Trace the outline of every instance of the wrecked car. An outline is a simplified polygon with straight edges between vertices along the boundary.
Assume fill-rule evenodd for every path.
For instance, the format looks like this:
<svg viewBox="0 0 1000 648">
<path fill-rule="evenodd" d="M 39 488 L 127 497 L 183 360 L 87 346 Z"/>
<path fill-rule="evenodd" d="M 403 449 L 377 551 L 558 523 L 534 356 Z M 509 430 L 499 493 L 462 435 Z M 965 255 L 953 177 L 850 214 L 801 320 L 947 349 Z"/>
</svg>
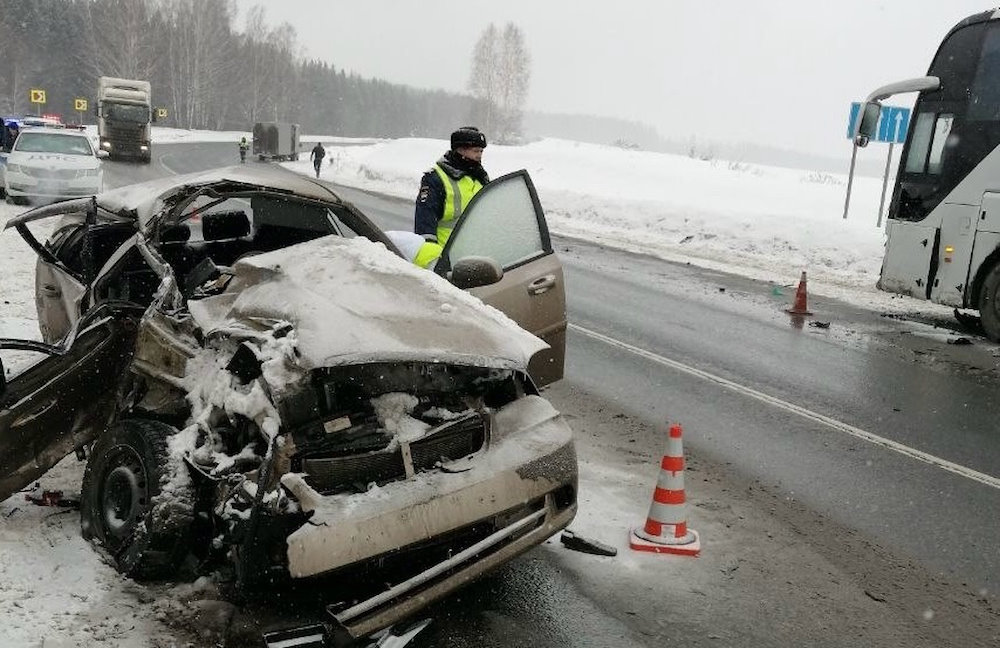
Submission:
<svg viewBox="0 0 1000 648">
<path fill-rule="evenodd" d="M 407 263 L 375 224 L 320 183 L 279 169 L 242 167 L 143 184 L 25 212 L 8 222 L 37 253 L 36 298 L 42 341 L 3 339 L 0 348 L 42 357 L 3 384 L 0 424 L 0 500 L 25 487 L 74 450 L 87 461 L 81 493 L 82 532 L 108 555 L 121 572 L 137 578 L 170 577 L 183 564 L 204 571 L 227 564 L 237 584 L 254 589 L 265 583 L 315 581 L 329 590 L 329 622 L 341 635 L 358 638 L 391 624 L 543 541 L 567 525 L 575 515 L 577 467 L 571 431 L 559 413 L 538 393 L 538 385 L 561 377 L 566 324 L 562 276 L 530 178 L 521 171 L 488 184 L 463 215 L 434 273 Z M 516 238 L 501 241 L 496 224 L 501 217 L 518 224 Z M 483 294 L 492 307 L 458 286 Z"/>
</svg>

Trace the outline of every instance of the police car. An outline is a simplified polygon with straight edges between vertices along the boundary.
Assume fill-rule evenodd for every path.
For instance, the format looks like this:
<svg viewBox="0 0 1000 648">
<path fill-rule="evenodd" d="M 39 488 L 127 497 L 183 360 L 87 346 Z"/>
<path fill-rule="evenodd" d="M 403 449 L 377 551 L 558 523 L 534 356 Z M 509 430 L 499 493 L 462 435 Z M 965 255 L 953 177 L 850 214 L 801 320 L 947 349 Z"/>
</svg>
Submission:
<svg viewBox="0 0 1000 648">
<path fill-rule="evenodd" d="M 3 186 L 8 202 L 20 203 L 29 202 L 45 202 L 100 193 L 103 189 L 103 173 L 99 158 L 101 154 L 96 151 L 87 135 L 81 130 L 75 129 L 25 126 L 21 131 L 8 153 L 2 176 Z"/>
</svg>

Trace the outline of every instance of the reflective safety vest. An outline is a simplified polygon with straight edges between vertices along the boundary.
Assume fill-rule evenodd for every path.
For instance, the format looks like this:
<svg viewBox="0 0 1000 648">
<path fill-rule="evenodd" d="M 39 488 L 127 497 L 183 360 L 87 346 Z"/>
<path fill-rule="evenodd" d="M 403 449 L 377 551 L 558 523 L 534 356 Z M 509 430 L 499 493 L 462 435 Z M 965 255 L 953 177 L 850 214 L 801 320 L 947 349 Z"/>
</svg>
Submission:
<svg viewBox="0 0 1000 648">
<path fill-rule="evenodd" d="M 443 215 L 438 224 L 436 235 L 438 244 L 444 246 L 451 235 L 454 226 L 472 199 L 483 187 L 482 183 L 467 174 L 457 181 L 436 163 L 434 169 L 442 181 L 446 192 Z"/>
</svg>

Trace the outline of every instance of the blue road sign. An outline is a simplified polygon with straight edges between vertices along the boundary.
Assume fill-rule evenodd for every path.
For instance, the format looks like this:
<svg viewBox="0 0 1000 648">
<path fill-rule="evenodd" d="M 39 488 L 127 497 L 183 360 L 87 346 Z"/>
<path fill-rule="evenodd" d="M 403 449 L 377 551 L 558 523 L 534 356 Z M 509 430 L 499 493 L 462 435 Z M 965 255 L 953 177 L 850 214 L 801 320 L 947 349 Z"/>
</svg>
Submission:
<svg viewBox="0 0 1000 648">
<path fill-rule="evenodd" d="M 910 121 L 911 109 L 902 107 L 882 105 L 878 126 L 876 130 L 875 141 L 889 143 L 904 143 Z M 861 108 L 861 103 L 855 102 L 851 104 L 847 132 L 848 139 L 852 139 Z"/>
</svg>

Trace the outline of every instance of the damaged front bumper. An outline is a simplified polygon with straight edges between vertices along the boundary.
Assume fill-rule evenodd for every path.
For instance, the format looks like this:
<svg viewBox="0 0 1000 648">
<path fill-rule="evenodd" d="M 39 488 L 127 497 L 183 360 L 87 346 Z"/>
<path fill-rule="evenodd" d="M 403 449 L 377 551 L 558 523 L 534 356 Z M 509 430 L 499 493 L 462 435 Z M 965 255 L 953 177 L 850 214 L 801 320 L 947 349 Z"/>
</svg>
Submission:
<svg viewBox="0 0 1000 648">
<path fill-rule="evenodd" d="M 283 483 L 307 510 L 314 510 L 312 519 L 287 537 L 288 568 L 292 577 L 301 578 L 341 571 L 364 563 L 402 557 L 403 563 L 422 564 L 422 569 L 405 572 L 394 585 L 363 600 L 328 607 L 341 640 L 366 636 L 406 617 L 549 538 L 570 523 L 576 512 L 577 465 L 571 431 L 557 411 L 543 398 L 528 395 L 496 411 L 490 447 L 469 461 L 464 472 L 431 471 L 357 495 L 320 496 L 298 475 L 286 475 Z M 427 566 L 425 546 L 447 544 L 445 557 Z"/>
</svg>

